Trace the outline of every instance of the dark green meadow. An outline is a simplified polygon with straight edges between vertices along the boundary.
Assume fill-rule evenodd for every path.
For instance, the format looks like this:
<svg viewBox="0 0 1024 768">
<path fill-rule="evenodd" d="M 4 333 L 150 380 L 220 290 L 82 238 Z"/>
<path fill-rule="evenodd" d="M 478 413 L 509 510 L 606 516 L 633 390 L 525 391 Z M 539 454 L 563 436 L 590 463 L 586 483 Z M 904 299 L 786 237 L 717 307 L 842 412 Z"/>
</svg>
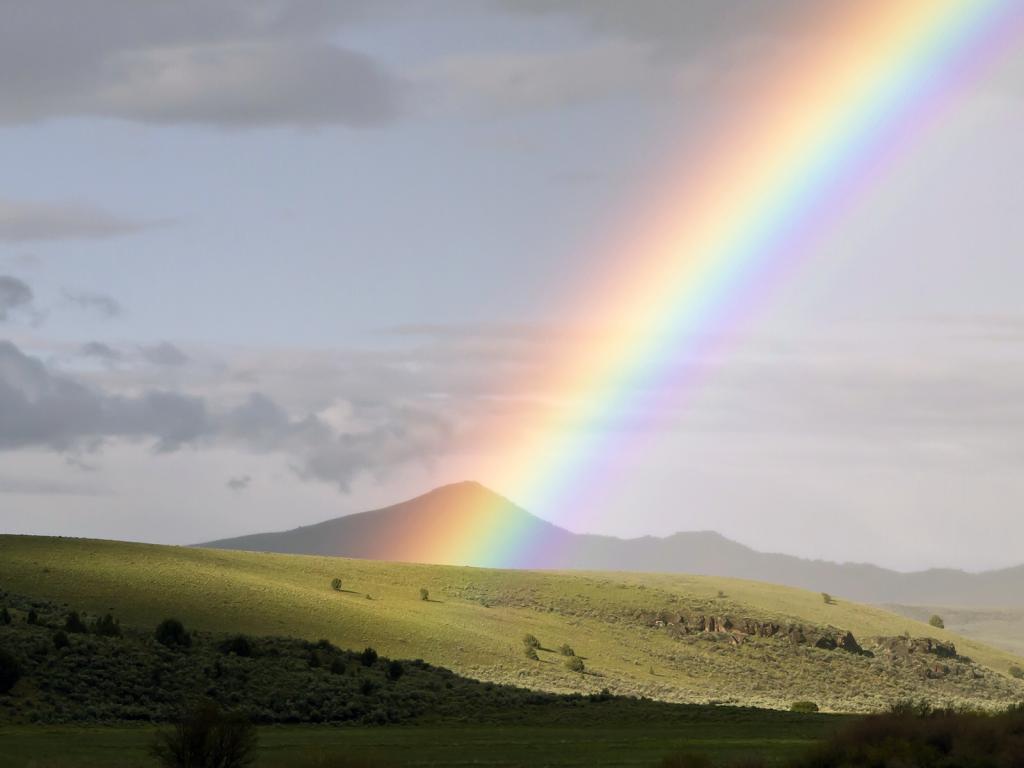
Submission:
<svg viewBox="0 0 1024 768">
<path fill-rule="evenodd" d="M 259 728 L 260 745 L 255 768 L 326 768 L 352 766 L 594 766 L 658 766 L 666 756 L 681 753 L 701 754 L 724 763 L 755 756 L 774 766 L 800 754 L 834 727 L 837 719 L 826 716 L 794 718 L 786 722 L 753 714 L 739 719 L 708 708 L 701 719 L 675 725 L 616 725 L 612 722 L 597 722 L 592 725 L 447 725 L 374 727 L 276 726 Z M 0 764 L 14 768 L 129 768 L 154 765 L 146 753 L 155 729 L 148 727 L 0 726 Z"/>
</svg>

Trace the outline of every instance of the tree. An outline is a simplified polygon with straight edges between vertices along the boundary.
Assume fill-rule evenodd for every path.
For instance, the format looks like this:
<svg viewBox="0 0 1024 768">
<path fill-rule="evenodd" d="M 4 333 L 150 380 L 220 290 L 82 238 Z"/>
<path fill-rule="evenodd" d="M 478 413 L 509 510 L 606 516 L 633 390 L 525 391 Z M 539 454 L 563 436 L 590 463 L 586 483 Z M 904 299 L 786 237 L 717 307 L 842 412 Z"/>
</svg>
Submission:
<svg viewBox="0 0 1024 768">
<path fill-rule="evenodd" d="M 97 620 L 94 626 L 94 630 L 97 635 L 111 637 L 116 637 L 121 636 L 122 632 L 118 621 L 115 620 L 112 615 L 108 613 L 103 617 Z"/>
<path fill-rule="evenodd" d="M 941 629 L 945 629 L 944 619 L 940 616 L 936 614 L 931 616 L 929 620 L 929 624 L 933 627 Z"/>
<path fill-rule="evenodd" d="M 819 707 L 815 702 L 809 701 L 796 701 L 791 704 L 790 709 L 793 712 L 808 714 L 819 712 Z"/>
<path fill-rule="evenodd" d="M 389 680 L 396 681 L 404 674 L 404 668 L 400 661 L 392 660 L 388 664 L 386 670 L 386 674 Z"/>
<path fill-rule="evenodd" d="M 342 587 L 342 579 L 336 577 L 331 580 L 331 588 L 335 591 L 341 591 Z"/>
<path fill-rule="evenodd" d="M 524 646 L 528 648 L 537 649 L 541 648 L 541 644 L 537 637 L 532 634 L 526 633 L 523 638 L 523 642 Z"/>
<path fill-rule="evenodd" d="M 419 592 L 421 601 L 429 601 L 429 592 L 427 588 L 420 588 Z"/>
<path fill-rule="evenodd" d="M 584 672 L 585 668 L 584 662 L 579 657 L 571 656 L 565 660 L 565 665 L 568 670 L 579 673 Z"/>
<path fill-rule="evenodd" d="M 222 712 L 214 702 L 202 702 L 178 721 L 171 730 L 158 733 L 149 751 L 163 768 L 245 768 L 254 762 L 257 743 L 257 734 L 251 723 L 242 715 Z"/>
<path fill-rule="evenodd" d="M 239 657 L 243 657 L 247 658 L 252 656 L 253 650 L 251 642 L 247 636 L 240 634 L 227 639 L 220 643 L 218 647 L 220 651 L 226 655 L 234 654 Z"/>
<path fill-rule="evenodd" d="M 64 630 L 69 633 L 81 634 L 87 632 L 87 627 L 76 611 L 72 611 L 67 614 L 64 626 Z"/>
<path fill-rule="evenodd" d="M 576 656 L 573 648 L 567 644 L 562 644 L 559 649 L 560 654 L 564 656 L 569 657 Z"/>
<path fill-rule="evenodd" d="M 360 661 L 363 666 L 367 667 L 371 667 L 378 661 L 378 653 L 371 647 L 366 647 L 360 655 Z"/>
<path fill-rule="evenodd" d="M 9 692 L 21 677 L 21 669 L 16 659 L 9 653 L 0 648 L 0 693 L 5 693 Z"/>
<path fill-rule="evenodd" d="M 164 646 L 171 647 L 189 647 L 191 644 L 191 637 L 185 629 L 184 625 L 178 620 L 173 618 L 169 618 L 162 621 L 158 626 L 155 633 L 155 639 Z"/>
<path fill-rule="evenodd" d="M 830 605 L 834 603 L 834 599 L 830 594 L 826 592 L 822 592 L 821 594 L 824 604 Z"/>
</svg>

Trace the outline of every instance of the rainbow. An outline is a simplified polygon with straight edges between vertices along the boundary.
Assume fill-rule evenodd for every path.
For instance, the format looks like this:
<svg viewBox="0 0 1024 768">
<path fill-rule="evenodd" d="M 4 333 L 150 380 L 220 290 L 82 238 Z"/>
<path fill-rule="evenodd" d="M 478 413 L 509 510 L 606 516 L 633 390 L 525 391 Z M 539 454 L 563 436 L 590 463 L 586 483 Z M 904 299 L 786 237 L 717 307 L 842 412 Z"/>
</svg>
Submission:
<svg viewBox="0 0 1024 768">
<path fill-rule="evenodd" d="M 688 395 L 704 373 L 711 355 L 739 330 L 849 208 L 875 186 L 882 175 L 1020 40 L 1024 31 L 1024 3 L 1019 0 L 873 0 L 844 3 L 810 22 L 798 39 L 810 41 L 809 48 L 773 75 L 773 85 L 743 100 L 750 106 L 702 147 L 702 160 L 672 170 L 655 207 L 647 207 L 637 230 L 616 246 L 618 266 L 585 292 L 582 309 L 598 307 L 618 324 L 613 332 L 563 353 L 543 387 L 556 400 L 535 423 L 524 425 L 499 465 L 477 475 L 546 518 L 571 527 L 585 519 L 594 493 L 603 493 L 602 481 L 635 452 L 647 418 Z M 452 525 L 422 535 L 414 559 L 461 564 L 513 566 L 534 560 L 545 545 L 519 517 L 510 522 L 492 508 L 453 511 Z"/>
</svg>

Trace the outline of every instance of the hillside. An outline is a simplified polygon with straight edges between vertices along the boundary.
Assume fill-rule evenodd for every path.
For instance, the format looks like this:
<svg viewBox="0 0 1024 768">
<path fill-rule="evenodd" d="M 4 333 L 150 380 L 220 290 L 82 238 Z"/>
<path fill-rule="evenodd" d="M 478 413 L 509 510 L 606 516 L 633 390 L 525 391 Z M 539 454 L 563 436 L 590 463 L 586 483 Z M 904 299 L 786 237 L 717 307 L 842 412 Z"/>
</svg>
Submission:
<svg viewBox="0 0 1024 768">
<path fill-rule="evenodd" d="M 759 552 L 710 532 L 685 532 L 663 538 L 649 537 L 630 539 L 572 533 L 538 518 L 475 482 L 448 485 L 408 501 L 378 510 L 346 516 L 283 532 L 257 534 L 209 542 L 202 547 L 285 553 L 327 555 L 395 561 L 490 566 L 489 547 L 447 552 L 435 546 L 437 540 L 458 540 L 467 525 L 474 525 L 483 536 L 493 531 L 507 531 L 537 544 L 515 553 L 514 561 L 501 563 L 507 567 L 526 568 L 680 572 L 756 580 L 834 594 L 859 602 L 998 607 L 1024 606 L 1024 566 L 975 574 L 943 568 L 907 574 L 864 564 L 842 564 Z"/>
<path fill-rule="evenodd" d="M 1024 684 L 1005 675 L 1017 657 L 885 611 L 844 601 L 826 605 L 819 594 L 753 582 L 711 577 L 653 574 L 504 571 L 461 567 L 386 563 L 367 560 L 253 553 L 42 537 L 0 536 L 0 589 L 77 606 L 95 613 L 112 611 L 126 626 L 148 628 L 173 615 L 195 630 L 328 640 L 343 649 L 373 648 L 393 658 L 420 658 L 472 678 L 555 692 L 613 692 L 673 701 L 734 703 L 779 708 L 808 698 L 831 710 L 870 710 L 909 696 L 988 707 L 1024 698 Z M 586 675 L 569 671 L 556 648 L 569 643 L 586 665 Z M 538 661 L 526 658 L 520 639 L 529 632 L 542 643 Z M 341 592 L 330 588 L 334 577 L 343 579 Z M 429 600 L 421 600 L 420 588 L 429 590 Z"/>
</svg>

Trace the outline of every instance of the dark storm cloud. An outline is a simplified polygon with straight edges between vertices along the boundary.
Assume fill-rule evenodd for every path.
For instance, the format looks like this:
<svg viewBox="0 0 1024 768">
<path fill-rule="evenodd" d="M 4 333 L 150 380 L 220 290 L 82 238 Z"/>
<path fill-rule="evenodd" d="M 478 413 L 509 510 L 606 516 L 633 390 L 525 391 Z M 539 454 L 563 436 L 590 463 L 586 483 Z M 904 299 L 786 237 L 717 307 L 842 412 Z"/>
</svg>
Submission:
<svg viewBox="0 0 1024 768">
<path fill-rule="evenodd" d="M 29 309 L 33 300 L 33 293 L 30 287 L 24 282 L 12 276 L 0 275 L 0 322 L 8 320 L 11 313 L 15 311 Z"/>
<path fill-rule="evenodd" d="M 156 222 L 138 222 L 120 218 L 90 205 L 71 203 L 50 203 L 17 201 L 0 199 L 0 242 L 18 243 L 36 241 L 80 239 L 103 239 L 137 232 L 156 226 Z M 2 93 L 4 80 L 0 80 L 0 93 Z M 4 107 L 0 106 L 0 115 Z"/>
<path fill-rule="evenodd" d="M 171 3 L 95 0 L 68 3 L 57 0 L 35 0 L 29 3 L 4 3 L 0 39 L 0 122 L 20 122 L 64 116 L 99 116 L 154 123 L 198 123 L 232 126 L 340 123 L 359 126 L 386 122 L 398 113 L 402 84 L 365 55 L 339 47 L 331 39 L 338 29 L 371 6 L 363 2 L 308 2 L 301 0 L 230 0 L 223 2 L 187 0 Z"/>
</svg>

